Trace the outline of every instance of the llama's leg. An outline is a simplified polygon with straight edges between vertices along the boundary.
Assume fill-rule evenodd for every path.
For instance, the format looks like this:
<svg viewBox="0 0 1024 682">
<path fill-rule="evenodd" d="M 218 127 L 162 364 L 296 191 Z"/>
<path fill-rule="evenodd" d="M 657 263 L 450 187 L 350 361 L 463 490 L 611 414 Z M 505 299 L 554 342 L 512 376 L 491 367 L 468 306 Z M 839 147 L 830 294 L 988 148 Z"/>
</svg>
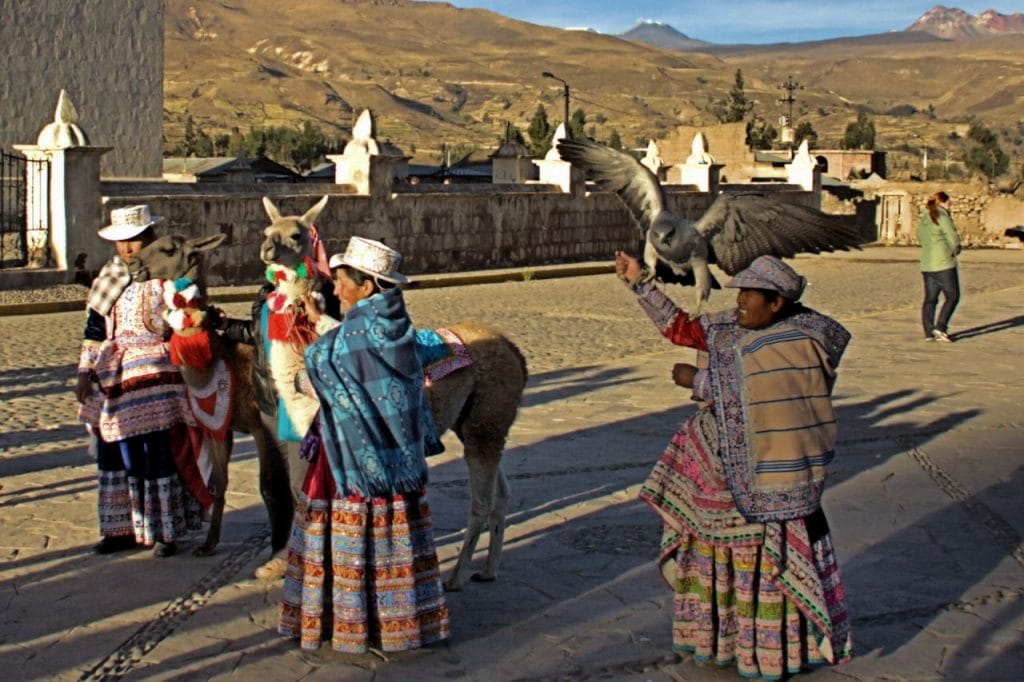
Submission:
<svg viewBox="0 0 1024 682">
<path fill-rule="evenodd" d="M 492 505 L 498 468 L 496 459 L 485 459 L 480 456 L 481 450 L 465 443 L 465 457 L 469 471 L 470 509 L 462 546 L 452 572 L 444 584 L 445 591 L 457 591 L 465 581 L 465 575 L 469 569 L 475 549 Z"/>
<path fill-rule="evenodd" d="M 288 458 L 292 455 L 289 446 L 294 445 L 297 452 L 297 444 L 291 444 L 280 440 L 277 436 L 277 416 L 261 414 L 261 435 L 253 434 L 256 443 L 259 461 L 259 475 L 260 493 L 268 514 L 271 531 L 271 554 L 276 554 L 286 547 L 290 533 L 294 508 L 293 494 L 289 476 Z"/>
<path fill-rule="evenodd" d="M 479 582 L 486 582 L 495 580 L 502 555 L 507 508 L 510 495 L 510 488 L 499 462 L 498 466 L 492 508 L 488 518 L 490 536 L 487 560 L 483 571 L 472 575 L 471 580 Z"/>
<path fill-rule="evenodd" d="M 228 484 L 228 464 L 233 443 L 230 431 L 222 443 L 207 436 L 203 436 L 211 462 L 211 479 L 209 485 L 213 500 L 209 530 L 205 542 L 193 552 L 195 556 L 208 556 L 214 553 L 219 542 L 222 526 L 223 514 L 226 501 L 226 492 Z"/>
</svg>

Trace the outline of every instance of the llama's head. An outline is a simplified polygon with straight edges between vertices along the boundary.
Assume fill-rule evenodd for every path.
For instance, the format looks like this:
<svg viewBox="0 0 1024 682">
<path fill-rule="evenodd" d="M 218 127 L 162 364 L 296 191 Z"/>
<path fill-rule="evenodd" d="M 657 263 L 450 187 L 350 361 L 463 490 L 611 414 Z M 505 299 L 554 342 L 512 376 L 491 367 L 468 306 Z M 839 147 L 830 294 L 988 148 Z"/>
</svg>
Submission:
<svg viewBox="0 0 1024 682">
<path fill-rule="evenodd" d="M 304 262 L 307 257 L 313 256 L 313 242 L 310 229 L 328 201 L 329 196 L 325 196 L 302 216 L 282 216 L 272 201 L 267 197 L 263 197 L 263 204 L 272 223 L 264 229 L 264 238 L 260 250 L 261 260 L 268 265 L 275 263 L 293 268 Z"/>
<path fill-rule="evenodd" d="M 159 237 L 139 251 L 136 257 L 128 263 L 128 269 L 136 279 L 163 279 L 174 280 L 184 277 L 203 285 L 205 281 L 204 260 L 201 253 L 217 247 L 227 238 L 225 234 L 214 234 L 201 237 L 187 239 L 179 235 L 167 235 Z"/>
</svg>

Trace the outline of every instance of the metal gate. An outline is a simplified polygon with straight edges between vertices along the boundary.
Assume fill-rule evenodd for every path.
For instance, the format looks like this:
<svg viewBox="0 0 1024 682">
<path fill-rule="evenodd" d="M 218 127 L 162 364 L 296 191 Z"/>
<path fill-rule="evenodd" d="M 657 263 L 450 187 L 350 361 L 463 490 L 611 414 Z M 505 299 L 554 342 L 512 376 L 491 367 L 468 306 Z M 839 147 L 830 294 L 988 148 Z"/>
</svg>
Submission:
<svg viewBox="0 0 1024 682">
<path fill-rule="evenodd" d="M 0 269 L 23 267 L 46 267 L 50 265 L 49 212 L 49 162 L 44 160 L 34 160 L 0 151 Z"/>
</svg>

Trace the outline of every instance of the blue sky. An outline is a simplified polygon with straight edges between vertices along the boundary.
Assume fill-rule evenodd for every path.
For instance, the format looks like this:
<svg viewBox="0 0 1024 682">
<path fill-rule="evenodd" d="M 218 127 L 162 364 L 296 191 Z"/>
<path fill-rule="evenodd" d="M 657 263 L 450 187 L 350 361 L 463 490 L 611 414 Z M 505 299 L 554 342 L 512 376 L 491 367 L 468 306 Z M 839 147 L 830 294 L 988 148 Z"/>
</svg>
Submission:
<svg viewBox="0 0 1024 682">
<path fill-rule="evenodd" d="M 716 43 L 751 43 L 794 42 L 877 33 L 904 29 L 938 3 L 932 0 L 589 0 L 449 0 L 455 7 L 487 9 L 523 21 L 564 28 L 592 28 L 604 33 L 615 34 L 625 32 L 643 19 L 666 23 L 690 37 Z M 1005 14 L 1021 11 L 1019 7 L 1000 6 L 997 0 L 974 2 L 944 0 L 942 4 L 976 14 L 990 8 Z"/>
</svg>

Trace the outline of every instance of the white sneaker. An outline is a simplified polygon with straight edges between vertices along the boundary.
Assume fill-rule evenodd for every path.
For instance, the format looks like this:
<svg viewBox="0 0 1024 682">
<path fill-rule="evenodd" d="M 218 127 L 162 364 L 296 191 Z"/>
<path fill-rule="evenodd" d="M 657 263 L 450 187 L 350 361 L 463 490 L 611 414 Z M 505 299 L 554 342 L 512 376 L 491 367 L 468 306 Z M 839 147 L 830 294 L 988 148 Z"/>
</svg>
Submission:
<svg viewBox="0 0 1024 682">
<path fill-rule="evenodd" d="M 933 330 L 933 336 L 935 340 L 948 343 L 952 343 L 952 339 L 946 334 L 948 333 L 938 330 Z"/>
</svg>

